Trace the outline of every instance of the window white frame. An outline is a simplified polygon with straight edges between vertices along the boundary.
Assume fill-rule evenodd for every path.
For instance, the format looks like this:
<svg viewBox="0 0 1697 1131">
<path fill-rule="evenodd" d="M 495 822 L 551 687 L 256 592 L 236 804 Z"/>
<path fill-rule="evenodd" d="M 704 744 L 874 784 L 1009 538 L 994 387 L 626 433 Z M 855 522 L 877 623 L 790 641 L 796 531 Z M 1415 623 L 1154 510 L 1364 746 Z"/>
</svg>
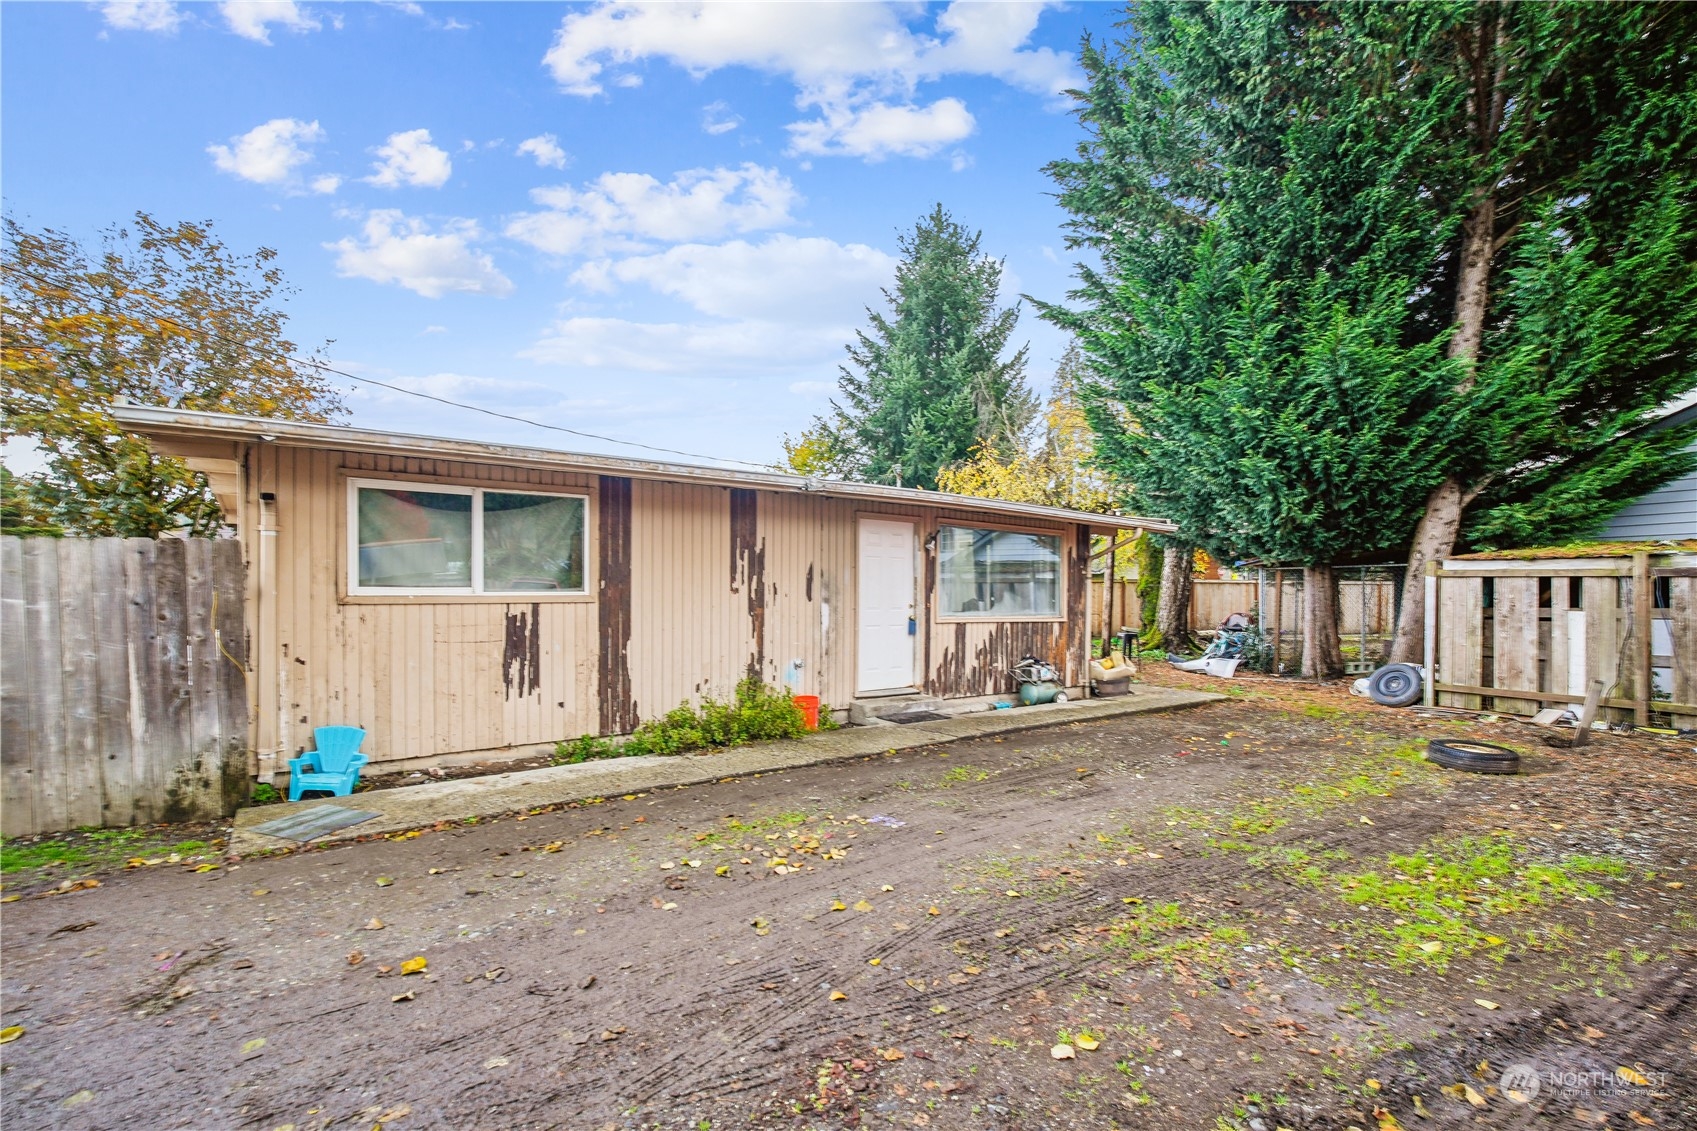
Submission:
<svg viewBox="0 0 1697 1131">
<path fill-rule="evenodd" d="M 1066 542 L 1062 531 L 995 524 L 980 524 L 946 519 L 937 521 L 934 536 L 940 541 L 943 527 L 1011 534 L 1019 534 L 1055 539 L 1060 573 L 1057 591 L 1057 611 L 1053 613 L 999 614 L 995 610 L 954 613 L 944 611 L 942 602 L 943 570 L 939 545 L 935 582 L 935 621 L 939 623 L 970 622 L 987 623 L 1010 622 L 1059 622 L 1067 619 L 1068 575 Z"/>
<path fill-rule="evenodd" d="M 587 559 L 590 550 L 589 533 L 589 495 L 570 492 L 522 490 L 503 487 L 486 488 L 433 482 L 348 478 L 347 483 L 347 592 L 351 596 L 520 596 L 530 600 L 559 596 L 582 596 L 587 594 L 590 581 L 588 561 L 584 563 L 584 588 L 568 590 L 486 590 L 483 584 L 483 500 L 486 493 L 509 494 L 578 500 L 583 503 L 581 544 Z M 421 587 L 361 586 L 359 575 L 359 492 L 360 488 L 471 496 L 471 586 Z"/>
</svg>

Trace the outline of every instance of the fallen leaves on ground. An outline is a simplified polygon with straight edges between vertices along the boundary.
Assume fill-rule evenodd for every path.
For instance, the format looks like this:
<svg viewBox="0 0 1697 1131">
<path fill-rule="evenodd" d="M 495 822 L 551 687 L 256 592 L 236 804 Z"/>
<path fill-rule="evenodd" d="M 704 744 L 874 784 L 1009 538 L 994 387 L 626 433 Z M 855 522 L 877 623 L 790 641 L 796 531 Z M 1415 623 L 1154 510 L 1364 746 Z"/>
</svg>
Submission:
<svg viewBox="0 0 1697 1131">
<path fill-rule="evenodd" d="M 357 966 L 365 960 L 366 956 L 362 951 L 356 949 L 347 955 L 346 959 L 348 966 Z"/>
<path fill-rule="evenodd" d="M 391 886 L 394 882 L 393 878 L 388 876 L 378 876 L 375 881 L 376 885 L 380 887 Z"/>
<path fill-rule="evenodd" d="M 1072 1045 L 1063 1043 L 1057 1044 L 1051 1048 L 1050 1054 L 1053 1059 L 1060 1060 L 1067 1060 L 1074 1059 L 1076 1055 Z"/>
<path fill-rule="evenodd" d="M 0 1044 L 5 1044 L 16 1040 L 25 1035 L 27 1030 L 24 1026 L 18 1025 L 14 1025 L 0 1029 Z"/>
<path fill-rule="evenodd" d="M 428 959 L 423 956 L 417 956 L 413 958 L 406 960 L 401 964 L 400 971 L 403 976 L 421 973 L 425 971 L 428 965 Z"/>
<path fill-rule="evenodd" d="M 1464 1082 L 1458 1083 L 1441 1087 L 1442 1093 L 1456 1100 L 1463 1100 L 1473 1106 L 1482 1108 L 1488 1106 L 1485 1097 L 1472 1087 Z"/>
<path fill-rule="evenodd" d="M 1493 1001 L 1482 998 L 1475 998 L 1474 1003 L 1487 1010 L 1496 1010 L 1500 1008 L 1499 1004 Z"/>
<path fill-rule="evenodd" d="M 412 1001 L 416 999 L 416 991 L 409 990 L 392 996 L 391 1001 L 394 1003 L 405 1001 Z"/>
<path fill-rule="evenodd" d="M 255 1037 L 243 1043 L 241 1052 L 245 1056 L 258 1052 L 266 1045 L 267 1041 L 265 1037 Z"/>
<path fill-rule="evenodd" d="M 1626 1083 L 1637 1086 L 1649 1086 L 1650 1082 L 1642 1073 L 1630 1067 L 1622 1066 L 1617 1068 L 1616 1075 L 1619 1079 Z"/>
<path fill-rule="evenodd" d="M 847 994 L 839 990 L 832 990 L 829 996 L 830 1001 L 845 1001 L 849 998 Z"/>
<path fill-rule="evenodd" d="M 374 931 L 385 929 L 386 925 L 381 919 L 375 917 L 367 921 L 362 928 L 363 930 Z"/>
</svg>

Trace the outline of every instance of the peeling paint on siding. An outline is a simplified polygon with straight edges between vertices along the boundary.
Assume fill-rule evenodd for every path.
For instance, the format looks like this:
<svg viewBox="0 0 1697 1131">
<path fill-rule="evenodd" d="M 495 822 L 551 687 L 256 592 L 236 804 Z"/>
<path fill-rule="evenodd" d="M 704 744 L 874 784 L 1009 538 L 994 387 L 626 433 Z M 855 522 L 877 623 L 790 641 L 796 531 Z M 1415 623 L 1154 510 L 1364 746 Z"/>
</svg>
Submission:
<svg viewBox="0 0 1697 1131">
<path fill-rule="evenodd" d="M 634 701 L 628 659 L 632 622 L 632 483 L 628 477 L 601 476 L 599 500 L 599 598 L 598 605 L 599 731 L 603 734 L 623 734 L 635 729 L 638 707 Z"/>
<path fill-rule="evenodd" d="M 507 606 L 505 618 L 504 650 L 502 670 L 506 696 L 509 700 L 516 694 L 522 698 L 539 690 L 541 682 L 541 612 L 539 602 L 527 606 Z"/>
<path fill-rule="evenodd" d="M 730 591 L 745 593 L 752 646 L 747 672 L 749 678 L 762 679 L 765 666 L 765 617 L 767 605 L 764 541 L 758 535 L 758 491 L 733 487 L 730 491 Z"/>
<path fill-rule="evenodd" d="M 814 599 L 814 574 L 815 568 L 813 564 L 809 563 L 805 577 L 805 599 L 810 602 Z"/>
<path fill-rule="evenodd" d="M 1012 694 L 1016 689 L 1009 672 L 1027 654 L 1062 667 L 1066 662 L 1066 625 L 1056 622 L 956 622 L 940 632 L 948 641 L 931 673 L 927 692 L 938 696 L 949 697 Z"/>
</svg>

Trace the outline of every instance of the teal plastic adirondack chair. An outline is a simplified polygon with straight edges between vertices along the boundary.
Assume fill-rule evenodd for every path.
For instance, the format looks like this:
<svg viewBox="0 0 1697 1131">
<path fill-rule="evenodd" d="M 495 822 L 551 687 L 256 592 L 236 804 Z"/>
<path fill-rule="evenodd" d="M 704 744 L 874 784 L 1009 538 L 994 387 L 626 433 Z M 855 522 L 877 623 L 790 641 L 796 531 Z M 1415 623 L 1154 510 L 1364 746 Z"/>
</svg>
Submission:
<svg viewBox="0 0 1697 1131">
<path fill-rule="evenodd" d="M 366 732 L 362 728 L 354 726 L 325 726 L 314 730 L 316 749 L 289 760 L 290 772 L 289 801 L 298 801 L 304 791 L 326 791 L 335 796 L 349 796 L 369 756 L 358 752 Z"/>
</svg>

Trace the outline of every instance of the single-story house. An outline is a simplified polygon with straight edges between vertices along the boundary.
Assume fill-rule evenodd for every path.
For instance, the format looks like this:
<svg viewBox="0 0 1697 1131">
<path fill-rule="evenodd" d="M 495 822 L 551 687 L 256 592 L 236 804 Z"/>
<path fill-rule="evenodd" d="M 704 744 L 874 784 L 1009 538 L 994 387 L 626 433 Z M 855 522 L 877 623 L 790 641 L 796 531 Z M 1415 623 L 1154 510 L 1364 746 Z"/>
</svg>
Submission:
<svg viewBox="0 0 1697 1131">
<path fill-rule="evenodd" d="M 374 769 L 411 768 L 528 754 L 565 737 L 622 734 L 686 701 L 728 696 L 745 675 L 820 697 L 839 712 L 856 701 L 905 696 L 956 699 L 1012 693 L 1009 669 L 1028 653 L 1055 665 L 1076 695 L 1087 677 L 1090 534 L 1137 528 L 1171 531 L 1169 523 L 901 488 L 220 414 L 125 406 L 114 413 L 121 424 L 206 474 L 245 550 L 253 770 L 266 781 L 309 744 L 312 728 L 333 723 L 364 726 Z"/>
</svg>

